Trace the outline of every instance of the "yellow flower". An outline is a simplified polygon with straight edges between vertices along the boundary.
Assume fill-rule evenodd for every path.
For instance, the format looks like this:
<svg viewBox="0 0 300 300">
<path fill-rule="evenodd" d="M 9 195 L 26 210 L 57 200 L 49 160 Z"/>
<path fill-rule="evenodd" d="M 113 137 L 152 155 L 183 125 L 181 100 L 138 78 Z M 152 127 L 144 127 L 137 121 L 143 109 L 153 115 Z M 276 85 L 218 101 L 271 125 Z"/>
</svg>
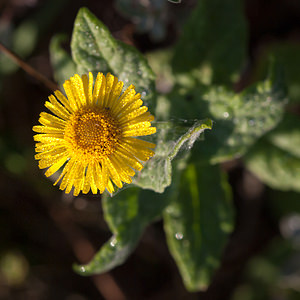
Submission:
<svg viewBox="0 0 300 300">
<path fill-rule="evenodd" d="M 40 169 L 48 168 L 45 175 L 50 176 L 63 167 L 61 174 L 54 185 L 61 181 L 60 189 L 68 193 L 74 188 L 74 196 L 81 192 L 88 193 L 90 189 L 95 195 L 99 189 L 101 194 L 106 188 L 111 194 L 114 190 L 113 183 L 121 189 L 123 182 L 132 183 L 131 177 L 135 175 L 135 171 L 143 168 L 141 161 L 146 161 L 155 154 L 150 148 L 155 148 L 155 144 L 135 138 L 135 137 L 156 133 L 156 128 L 150 125 L 154 118 L 148 111 L 147 107 L 142 105 L 141 95 L 135 92 L 135 87 L 131 84 L 122 94 L 123 82 L 109 73 L 105 77 L 102 73 L 98 73 L 93 89 L 93 75 L 89 72 L 89 76 L 85 75 L 81 77 L 76 74 L 63 84 L 67 98 L 58 90 L 51 95 L 45 105 L 53 114 L 42 112 L 38 121 L 43 125 L 33 127 L 33 131 L 38 132 L 34 137 L 36 144 L 36 153 L 35 157 L 39 162 Z"/>
</svg>

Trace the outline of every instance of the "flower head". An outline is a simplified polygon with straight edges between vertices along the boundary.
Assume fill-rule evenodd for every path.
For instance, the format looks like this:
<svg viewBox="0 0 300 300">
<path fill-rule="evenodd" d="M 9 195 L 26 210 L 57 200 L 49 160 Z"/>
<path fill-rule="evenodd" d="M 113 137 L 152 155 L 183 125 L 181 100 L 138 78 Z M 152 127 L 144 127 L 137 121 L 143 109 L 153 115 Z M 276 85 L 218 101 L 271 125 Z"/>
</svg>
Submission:
<svg viewBox="0 0 300 300">
<path fill-rule="evenodd" d="M 98 74 L 93 87 L 93 75 L 90 73 L 81 77 L 76 74 L 63 84 L 67 98 L 58 90 L 51 95 L 45 105 L 52 113 L 41 112 L 39 120 L 41 125 L 32 127 L 37 134 L 33 137 L 36 142 L 36 153 L 35 157 L 39 162 L 40 169 L 48 168 L 45 175 L 50 176 L 63 167 L 61 174 L 54 185 L 60 182 L 60 189 L 69 193 L 74 186 L 74 196 L 81 192 L 88 193 L 90 189 L 95 195 L 99 190 L 102 194 L 106 188 L 111 193 L 115 190 L 112 182 L 121 189 L 124 183 L 131 183 L 136 170 L 140 170 L 144 167 L 140 161 L 146 161 L 155 154 L 150 148 L 155 148 L 155 144 L 135 138 L 135 137 L 156 133 L 156 128 L 150 126 L 154 118 L 148 111 L 147 107 L 142 105 L 141 95 L 135 92 L 135 88 L 131 84 L 122 94 L 123 82 L 116 77 L 109 73 L 105 76 L 101 73 Z"/>
</svg>

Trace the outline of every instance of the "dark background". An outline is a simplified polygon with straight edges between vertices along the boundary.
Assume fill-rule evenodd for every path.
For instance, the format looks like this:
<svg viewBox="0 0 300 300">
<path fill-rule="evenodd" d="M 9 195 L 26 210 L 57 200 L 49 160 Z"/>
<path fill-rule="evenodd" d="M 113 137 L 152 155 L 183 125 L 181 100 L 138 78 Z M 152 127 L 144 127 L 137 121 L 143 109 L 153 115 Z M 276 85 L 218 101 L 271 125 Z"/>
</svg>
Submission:
<svg viewBox="0 0 300 300">
<path fill-rule="evenodd" d="M 126 263 L 108 273 L 91 277 L 82 277 L 72 272 L 72 264 L 76 262 L 87 263 L 94 253 L 111 235 L 103 219 L 100 196 L 74 197 L 59 192 L 40 171 L 34 158 L 34 148 L 32 126 L 37 124 L 38 116 L 50 91 L 22 70 L 9 63 L 9 58 L 2 56 L 0 62 L 0 274 L 0 299 L 60 299 L 73 300 L 96 299 L 230 299 L 234 300 L 261 299 L 300 299 L 298 288 L 287 286 L 281 288 L 271 277 L 279 270 L 269 267 L 280 265 L 280 256 L 273 253 L 283 248 L 282 253 L 290 253 L 285 241 L 280 238 L 279 224 L 280 220 L 270 207 L 270 191 L 242 166 L 239 160 L 222 165 L 228 172 L 233 191 L 236 210 L 236 228 L 223 255 L 222 263 L 207 291 L 189 294 L 184 287 L 176 266 L 167 248 L 161 221 L 149 226 L 136 250 Z M 53 72 L 49 59 L 49 42 L 54 33 L 65 32 L 70 38 L 74 21 L 79 8 L 85 5 L 107 26 L 115 37 L 136 46 L 142 53 L 172 46 L 180 36 L 182 24 L 196 4 L 197 0 L 183 0 L 181 4 L 166 3 L 165 35 L 157 40 L 149 32 L 139 33 L 131 18 L 125 18 L 115 9 L 114 1 L 2 0 L 0 4 L 0 42 L 17 52 L 27 63 L 53 81 Z M 300 2 L 295 0 L 247 0 L 244 6 L 249 28 L 249 67 L 238 84 L 241 89 L 251 81 L 251 69 L 259 59 L 264 47 L 274 41 L 300 42 Z M 275 263 L 266 267 L 265 263 L 270 261 L 269 256 L 274 254 Z M 264 275 L 263 279 L 256 275 L 257 267 Z M 149 9 L 149 14 L 156 14 Z M 260 259 L 264 262 L 255 264 Z"/>
</svg>

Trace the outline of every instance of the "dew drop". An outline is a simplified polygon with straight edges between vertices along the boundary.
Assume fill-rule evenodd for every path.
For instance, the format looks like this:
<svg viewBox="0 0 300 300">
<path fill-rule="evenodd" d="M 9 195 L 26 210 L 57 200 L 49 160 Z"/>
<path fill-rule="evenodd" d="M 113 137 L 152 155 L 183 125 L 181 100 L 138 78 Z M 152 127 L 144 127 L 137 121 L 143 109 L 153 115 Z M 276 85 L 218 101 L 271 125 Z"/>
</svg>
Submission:
<svg viewBox="0 0 300 300">
<path fill-rule="evenodd" d="M 228 118 L 229 117 L 229 113 L 228 112 L 224 112 L 223 114 L 224 118 Z"/>
<path fill-rule="evenodd" d="M 179 232 L 178 231 L 175 235 L 175 238 L 178 240 L 182 240 L 183 238 L 183 234 Z"/>
<path fill-rule="evenodd" d="M 147 94 L 144 90 L 141 94 L 142 97 L 145 97 Z"/>
<path fill-rule="evenodd" d="M 80 268 L 80 272 L 86 272 L 86 270 L 84 266 L 81 266 Z"/>
<path fill-rule="evenodd" d="M 117 243 L 117 240 L 114 238 L 113 238 L 110 243 L 111 248 L 112 247 L 115 247 Z"/>
</svg>

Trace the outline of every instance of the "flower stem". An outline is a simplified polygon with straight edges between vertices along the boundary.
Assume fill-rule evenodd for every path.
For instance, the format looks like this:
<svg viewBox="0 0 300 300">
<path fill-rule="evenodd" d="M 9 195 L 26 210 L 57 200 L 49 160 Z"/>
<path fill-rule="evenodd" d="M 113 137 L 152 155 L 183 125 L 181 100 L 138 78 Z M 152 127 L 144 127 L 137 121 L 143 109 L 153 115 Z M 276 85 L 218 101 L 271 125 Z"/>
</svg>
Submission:
<svg viewBox="0 0 300 300">
<path fill-rule="evenodd" d="M 0 44 L 0 50 L 4 53 L 20 67 L 26 72 L 40 82 L 51 91 L 54 91 L 58 89 L 58 85 L 50 80 L 42 74 L 28 64 L 24 61 L 17 55 L 13 52 L 7 48 L 1 43 Z"/>
</svg>

